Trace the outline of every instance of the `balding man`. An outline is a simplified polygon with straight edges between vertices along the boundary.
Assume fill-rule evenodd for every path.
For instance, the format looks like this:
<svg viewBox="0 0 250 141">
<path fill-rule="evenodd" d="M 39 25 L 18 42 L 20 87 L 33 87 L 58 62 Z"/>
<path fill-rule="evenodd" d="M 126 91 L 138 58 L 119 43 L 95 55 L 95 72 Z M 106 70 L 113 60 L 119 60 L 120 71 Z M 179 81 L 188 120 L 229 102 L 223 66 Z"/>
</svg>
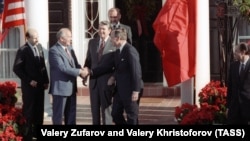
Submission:
<svg viewBox="0 0 250 141">
<path fill-rule="evenodd" d="M 24 136 L 24 141 L 31 141 L 32 137 L 36 136 L 34 128 L 38 125 L 43 125 L 44 109 L 44 91 L 48 88 L 49 80 L 45 63 L 43 48 L 38 39 L 38 32 L 34 29 L 28 29 L 25 35 L 27 41 L 23 46 L 18 49 L 15 60 L 13 68 L 14 73 L 21 79 L 22 101 L 23 103 L 22 108 L 23 114 L 26 120 L 27 131 L 28 131 L 26 136 Z"/>
<path fill-rule="evenodd" d="M 131 27 L 127 25 L 120 23 L 121 16 L 120 9 L 118 8 L 113 8 L 109 9 L 108 13 L 108 17 L 111 24 L 112 30 L 115 29 L 121 28 L 126 29 L 127 35 L 127 39 L 128 43 L 132 44 L 132 34 Z"/>
</svg>

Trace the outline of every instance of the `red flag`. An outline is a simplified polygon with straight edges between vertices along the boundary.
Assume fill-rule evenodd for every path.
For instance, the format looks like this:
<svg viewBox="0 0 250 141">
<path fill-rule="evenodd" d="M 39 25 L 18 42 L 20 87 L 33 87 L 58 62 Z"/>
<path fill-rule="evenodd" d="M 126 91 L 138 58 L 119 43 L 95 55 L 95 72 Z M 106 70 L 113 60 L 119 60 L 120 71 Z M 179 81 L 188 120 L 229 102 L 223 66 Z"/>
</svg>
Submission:
<svg viewBox="0 0 250 141">
<path fill-rule="evenodd" d="M 4 0 L 0 0 L 0 27 L 3 27 L 2 26 L 3 15 L 4 5 Z M 2 29 L 0 28 L 0 42 L 1 44 L 4 38 L 5 38 L 8 33 L 8 30 L 5 30 L 2 34 Z"/>
<path fill-rule="evenodd" d="M 167 0 L 165 4 L 159 13 L 155 20 L 153 24 L 154 32 L 155 30 L 154 42 L 161 54 L 163 66 L 163 71 L 165 75 L 167 82 L 170 87 L 185 81 L 189 79 L 195 75 L 195 69 L 196 47 L 196 0 Z"/>
<path fill-rule="evenodd" d="M 22 0 L 5 0 L 4 3 L 4 9 L 2 25 L 2 29 L 5 29 L 17 26 L 24 25 L 25 25 L 25 10 L 24 1 Z"/>
</svg>

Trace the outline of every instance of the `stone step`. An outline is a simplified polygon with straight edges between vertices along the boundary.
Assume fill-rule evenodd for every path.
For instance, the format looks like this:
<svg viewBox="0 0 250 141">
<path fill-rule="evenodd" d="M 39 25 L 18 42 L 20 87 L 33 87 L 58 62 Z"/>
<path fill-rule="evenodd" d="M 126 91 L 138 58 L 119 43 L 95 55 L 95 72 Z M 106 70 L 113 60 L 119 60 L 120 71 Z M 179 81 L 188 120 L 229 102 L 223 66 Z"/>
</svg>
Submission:
<svg viewBox="0 0 250 141">
<path fill-rule="evenodd" d="M 145 83 L 144 85 L 144 89 L 143 96 L 146 97 L 162 97 L 176 95 L 180 96 L 180 86 L 176 85 L 178 86 L 168 87 L 164 87 L 162 83 Z M 84 86 L 78 86 L 78 94 L 76 95 L 81 96 L 85 96 L 89 95 L 89 88 Z"/>
<path fill-rule="evenodd" d="M 145 84 L 144 90 L 144 94 L 140 102 L 139 120 L 139 124 L 153 124 L 160 125 L 173 124 L 177 124 L 175 120 L 174 119 L 174 111 L 175 107 L 180 105 L 180 89 L 178 86 L 174 87 L 163 87 L 162 85 L 158 84 Z M 87 87 L 79 87 L 80 92 L 83 92 L 81 97 L 79 93 L 78 92 L 77 105 L 77 124 L 81 125 L 90 125 L 92 124 L 92 120 L 90 108 L 90 105 L 88 89 Z M 43 120 L 45 125 L 50 125 L 52 124 L 51 119 L 51 117 L 47 117 Z M 21 102 L 21 92 L 18 92 L 18 101 L 16 105 L 17 107 L 21 107 L 22 103 Z M 20 89 L 17 90 L 20 91 Z M 149 96 L 152 95 L 154 96 Z"/>
<path fill-rule="evenodd" d="M 139 124 L 146 125 L 148 124 L 153 125 L 162 125 L 177 124 L 175 120 L 174 119 L 174 113 L 175 107 L 157 106 L 140 106 L 139 113 Z M 80 125 L 90 125 L 92 124 L 92 120 L 90 106 L 89 104 L 77 104 L 77 124 Z M 48 125 L 52 124 L 51 119 L 51 117 L 46 117 L 44 120 L 44 124 L 47 125 Z M 19 102 L 15 105 L 19 107 L 20 107 L 22 103 L 20 102 Z M 149 100 L 142 100 L 142 102 L 146 102 Z"/>
<path fill-rule="evenodd" d="M 143 125 L 151 124 L 152 125 L 157 125 L 172 124 L 176 124 L 176 123 L 173 116 L 174 114 L 174 107 L 156 107 L 144 106 L 140 106 L 139 115 L 139 123 Z M 80 125 L 91 125 L 92 121 L 91 113 L 90 109 L 90 105 L 78 105 L 77 108 L 77 124 Z M 45 124 L 51 124 L 51 118 L 45 118 Z"/>
</svg>

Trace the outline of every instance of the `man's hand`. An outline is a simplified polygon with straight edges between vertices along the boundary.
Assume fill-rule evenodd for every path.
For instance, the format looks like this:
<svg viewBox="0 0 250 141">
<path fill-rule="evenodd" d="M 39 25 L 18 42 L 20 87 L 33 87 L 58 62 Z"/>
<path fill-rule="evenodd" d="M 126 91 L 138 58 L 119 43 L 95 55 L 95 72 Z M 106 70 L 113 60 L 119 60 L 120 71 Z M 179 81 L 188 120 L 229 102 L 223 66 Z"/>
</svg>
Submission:
<svg viewBox="0 0 250 141">
<path fill-rule="evenodd" d="M 132 96 L 132 101 L 137 101 L 139 98 L 139 92 L 137 92 L 133 91 Z"/>
<path fill-rule="evenodd" d="M 88 79 L 88 77 L 85 77 L 83 78 L 82 79 L 82 83 L 85 87 L 86 86 L 88 85 L 86 84 Z"/>
<path fill-rule="evenodd" d="M 85 67 L 80 70 L 80 75 L 82 78 L 86 78 L 90 73 L 90 71 L 88 67 Z"/>
<path fill-rule="evenodd" d="M 48 89 L 49 85 L 50 84 L 44 84 L 44 88 L 47 89 Z"/>
<path fill-rule="evenodd" d="M 34 80 L 33 79 L 30 83 L 31 86 L 33 87 L 37 87 L 37 82 Z"/>
<path fill-rule="evenodd" d="M 114 84 L 115 83 L 115 79 L 114 76 L 111 76 L 108 80 L 107 85 L 110 86 Z"/>
</svg>

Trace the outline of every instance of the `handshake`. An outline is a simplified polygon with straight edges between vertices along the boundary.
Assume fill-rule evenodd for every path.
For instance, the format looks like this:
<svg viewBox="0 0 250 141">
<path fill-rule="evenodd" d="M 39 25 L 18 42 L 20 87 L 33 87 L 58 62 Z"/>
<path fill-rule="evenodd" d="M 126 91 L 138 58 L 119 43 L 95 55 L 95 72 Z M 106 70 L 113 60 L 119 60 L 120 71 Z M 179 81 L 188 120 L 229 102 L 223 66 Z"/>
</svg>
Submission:
<svg viewBox="0 0 250 141">
<path fill-rule="evenodd" d="M 83 67 L 85 68 L 81 68 L 80 71 L 80 77 L 83 79 L 82 82 L 84 86 L 87 86 L 86 81 L 87 83 L 87 79 L 90 74 L 91 70 L 87 67 Z"/>
<path fill-rule="evenodd" d="M 83 67 L 85 68 L 81 68 L 80 71 L 80 76 L 83 78 L 87 77 L 90 73 L 90 69 L 87 67 Z"/>
</svg>

